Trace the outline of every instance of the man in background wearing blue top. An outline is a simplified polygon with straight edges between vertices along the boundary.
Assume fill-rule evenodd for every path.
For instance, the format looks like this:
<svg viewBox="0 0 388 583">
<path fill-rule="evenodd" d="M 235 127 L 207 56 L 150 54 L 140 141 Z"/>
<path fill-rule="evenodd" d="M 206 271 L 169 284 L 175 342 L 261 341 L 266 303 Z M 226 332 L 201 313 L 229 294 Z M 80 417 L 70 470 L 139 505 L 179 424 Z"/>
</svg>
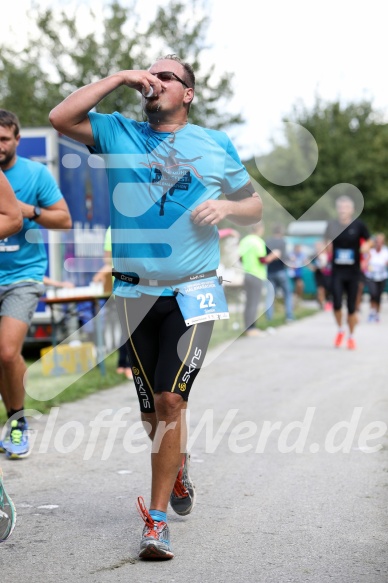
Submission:
<svg viewBox="0 0 388 583">
<path fill-rule="evenodd" d="M 274 225 L 272 231 L 272 236 L 266 240 L 267 249 L 268 253 L 276 249 L 278 252 L 278 258 L 268 264 L 268 280 L 272 285 L 276 296 L 276 291 L 281 291 L 284 302 L 285 309 L 286 321 L 293 321 L 293 312 L 292 291 L 285 262 L 287 255 L 286 242 L 283 235 L 283 229 L 281 225 Z M 267 308 L 266 316 L 269 321 L 273 319 L 274 307 L 273 301 Z"/>
<path fill-rule="evenodd" d="M 25 395 L 24 380 L 26 366 L 21 353 L 25 337 L 40 296 L 44 293 L 43 279 L 47 268 L 47 254 L 38 228 L 69 229 L 71 225 L 71 219 L 67 205 L 54 179 L 43 164 L 17 156 L 16 152 L 20 139 L 20 124 L 16 114 L 0 108 L 0 167 L 14 190 L 23 218 L 23 226 L 21 231 L 0 241 L 0 391 L 8 417 L 5 434 L 0 444 L 0 451 L 5 452 L 9 460 L 27 457 L 30 453 L 27 422 L 24 415 L 24 399 Z M 26 238 L 26 233 L 33 230 L 37 232 L 36 242 L 29 242 Z M 28 238 L 32 241 L 31 232 Z"/>
<path fill-rule="evenodd" d="M 186 429 L 185 413 L 189 392 L 205 356 L 214 321 L 212 314 L 222 318 L 227 311 L 221 284 L 216 273 L 220 259 L 218 225 L 225 217 L 244 226 L 261 220 L 261 201 L 227 134 L 188 123 L 188 115 L 195 89 L 195 76 L 192 67 L 173 54 L 158 59 L 148 70 L 125 70 L 85 86 L 70 95 L 50 113 L 50 121 L 58 131 L 88 146 L 91 152 L 102 155 L 106 163 L 111 199 L 112 255 L 116 277 L 114 291 L 125 332 L 143 421 L 153 442 L 151 457 L 152 471 L 151 503 L 148 511 L 142 498 L 138 497 L 138 506 L 145 524 L 138 556 L 144 559 L 171 559 L 173 555 L 170 546 L 166 512 L 169 500 L 174 511 L 181 515 L 189 514 L 194 506 L 195 491 L 188 474 L 188 456 L 186 450 Z M 143 93 L 142 103 L 148 122 L 137 122 L 116 112 L 110 115 L 95 113 L 95 108 L 102 99 L 122 86 Z"/>
</svg>

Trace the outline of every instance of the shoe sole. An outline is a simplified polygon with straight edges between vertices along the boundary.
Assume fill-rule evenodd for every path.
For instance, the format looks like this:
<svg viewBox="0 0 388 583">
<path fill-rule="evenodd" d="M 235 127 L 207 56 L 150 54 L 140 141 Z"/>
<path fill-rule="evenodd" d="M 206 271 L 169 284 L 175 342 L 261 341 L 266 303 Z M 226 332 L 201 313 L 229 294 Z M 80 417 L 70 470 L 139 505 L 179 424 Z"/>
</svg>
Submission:
<svg viewBox="0 0 388 583">
<path fill-rule="evenodd" d="M 13 452 L 6 451 L 6 458 L 10 460 L 19 460 L 24 459 L 30 456 L 31 452 L 30 449 L 28 452 L 20 454 Z"/>
<path fill-rule="evenodd" d="M 159 548 L 156 544 L 150 543 L 144 548 L 139 552 L 139 558 L 145 560 L 168 560 L 173 558 L 174 554 L 170 551 L 163 549 Z"/>
</svg>

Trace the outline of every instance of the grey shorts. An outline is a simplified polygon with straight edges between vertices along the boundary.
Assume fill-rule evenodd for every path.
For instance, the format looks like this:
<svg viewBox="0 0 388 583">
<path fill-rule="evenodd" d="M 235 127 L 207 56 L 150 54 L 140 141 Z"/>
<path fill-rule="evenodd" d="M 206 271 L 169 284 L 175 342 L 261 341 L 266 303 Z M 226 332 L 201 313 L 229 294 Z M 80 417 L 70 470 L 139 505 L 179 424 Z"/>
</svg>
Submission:
<svg viewBox="0 0 388 583">
<path fill-rule="evenodd" d="M 29 326 L 37 306 L 39 299 L 45 292 L 45 287 L 43 283 L 33 282 L 26 282 L 22 284 L 0 285 L 0 317 L 5 316 L 11 317 L 26 323 Z"/>
</svg>

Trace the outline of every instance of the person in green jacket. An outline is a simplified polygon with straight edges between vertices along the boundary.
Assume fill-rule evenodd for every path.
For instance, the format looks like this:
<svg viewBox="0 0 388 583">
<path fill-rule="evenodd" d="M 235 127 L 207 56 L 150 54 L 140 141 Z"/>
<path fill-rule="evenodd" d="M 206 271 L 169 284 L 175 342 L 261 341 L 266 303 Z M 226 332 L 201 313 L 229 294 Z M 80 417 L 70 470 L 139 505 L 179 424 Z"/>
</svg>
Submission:
<svg viewBox="0 0 388 583">
<path fill-rule="evenodd" d="M 263 289 L 263 285 L 267 278 L 267 264 L 278 257 L 276 250 L 268 254 L 266 244 L 263 238 L 264 230 L 263 220 L 250 227 L 250 233 L 241 239 L 239 246 L 239 254 L 245 274 L 244 281 L 245 301 L 244 314 L 245 336 L 259 336 L 260 332 L 255 325 Z"/>
</svg>

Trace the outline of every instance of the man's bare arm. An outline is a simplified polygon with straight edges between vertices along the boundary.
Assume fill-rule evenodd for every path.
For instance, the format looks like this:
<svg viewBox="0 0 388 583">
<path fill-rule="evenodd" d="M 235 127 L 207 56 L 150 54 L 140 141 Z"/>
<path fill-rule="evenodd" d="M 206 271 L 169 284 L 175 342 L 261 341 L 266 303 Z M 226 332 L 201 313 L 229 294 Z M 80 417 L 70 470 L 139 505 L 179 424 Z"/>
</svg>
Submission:
<svg viewBox="0 0 388 583">
<path fill-rule="evenodd" d="M 41 213 L 40 217 L 35 219 L 38 224 L 46 228 L 66 230 L 71 228 L 72 224 L 72 220 L 70 214 L 66 201 L 63 198 L 56 203 L 48 207 L 41 207 Z M 19 205 L 23 215 L 26 218 L 32 219 L 34 215 L 34 206 L 23 202 L 19 201 Z"/>
<path fill-rule="evenodd" d="M 0 238 L 5 238 L 20 231 L 23 225 L 23 218 L 16 197 L 10 184 L 1 170 L 0 173 Z"/>
<path fill-rule="evenodd" d="M 49 120 L 53 127 L 63 134 L 75 140 L 90 146 L 94 145 L 94 140 L 91 125 L 87 114 L 105 97 L 122 85 L 135 89 L 141 92 L 143 90 L 148 91 L 152 82 L 154 92 L 161 92 L 162 85 L 159 79 L 147 71 L 137 70 L 119 71 L 118 72 L 100 80 L 82 87 L 71 94 L 50 111 Z"/>
<path fill-rule="evenodd" d="M 237 201 L 225 200 L 209 200 L 202 203 L 193 210 L 191 215 L 191 219 L 197 226 L 217 225 L 222 219 L 226 218 L 239 225 L 244 226 L 256 223 L 260 221 L 262 217 L 262 202 L 258 193 L 254 192 L 252 196 Z"/>
</svg>

